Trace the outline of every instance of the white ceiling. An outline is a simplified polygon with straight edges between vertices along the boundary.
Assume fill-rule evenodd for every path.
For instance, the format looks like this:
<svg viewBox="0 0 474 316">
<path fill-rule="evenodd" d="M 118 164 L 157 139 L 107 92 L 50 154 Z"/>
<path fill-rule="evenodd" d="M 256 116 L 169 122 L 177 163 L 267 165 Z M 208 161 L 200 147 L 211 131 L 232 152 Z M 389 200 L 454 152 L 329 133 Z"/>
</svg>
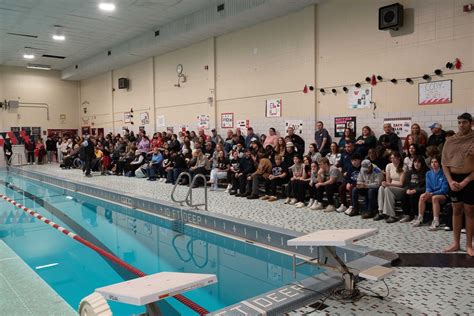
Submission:
<svg viewBox="0 0 474 316">
<path fill-rule="evenodd" d="M 174 22 L 200 12 L 214 12 L 218 4 L 225 3 L 227 8 L 245 5 L 249 8 L 247 13 L 239 18 L 238 14 L 226 16 L 218 21 L 211 21 L 200 31 L 196 41 L 234 30 L 299 9 L 308 5 L 319 2 L 318 0 L 114 0 L 117 8 L 114 12 L 106 13 L 98 9 L 99 0 L 0 0 L 0 65 L 26 66 L 28 62 L 51 65 L 53 69 L 62 70 L 80 63 L 85 64 L 95 56 L 96 63 L 98 54 L 122 46 L 139 38 L 146 39 L 150 36 L 154 37 L 154 31 L 163 27 L 172 26 Z M 151 48 L 149 54 L 141 52 L 139 56 L 131 59 L 130 56 L 115 57 L 113 67 L 124 66 L 128 63 L 164 52 Z M 168 45 L 167 51 L 189 45 L 194 30 L 187 30 L 187 34 L 183 34 L 183 41 L 174 40 L 172 45 Z M 109 70 L 94 66 L 95 69 L 69 76 L 63 74 L 63 78 L 74 79 L 81 79 Z M 61 25 L 67 38 L 65 42 L 55 42 L 51 37 L 54 32 L 54 25 Z M 32 62 L 23 59 L 24 47 L 32 47 L 36 57 Z M 40 57 L 44 54 L 65 56 L 65 59 L 57 59 Z M 15 33 L 37 36 L 37 38 L 12 35 L 6 33 Z M 258 10 L 256 3 L 266 5 Z"/>
</svg>

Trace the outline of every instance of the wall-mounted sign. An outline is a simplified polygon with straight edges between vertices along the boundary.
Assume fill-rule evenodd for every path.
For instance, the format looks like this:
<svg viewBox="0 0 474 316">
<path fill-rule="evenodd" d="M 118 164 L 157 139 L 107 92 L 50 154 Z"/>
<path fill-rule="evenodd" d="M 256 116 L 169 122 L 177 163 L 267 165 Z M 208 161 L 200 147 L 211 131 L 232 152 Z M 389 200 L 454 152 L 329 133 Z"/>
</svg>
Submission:
<svg viewBox="0 0 474 316">
<path fill-rule="evenodd" d="M 280 99 L 274 99 L 272 100 L 266 100 L 266 117 L 281 117 L 282 104 L 282 100 Z"/>
<path fill-rule="evenodd" d="M 393 129 L 393 132 L 397 134 L 399 137 L 404 139 L 407 135 L 411 133 L 411 131 L 412 119 L 408 117 L 403 117 L 405 118 L 385 118 L 384 120 L 384 124 L 386 123 L 390 123 Z"/>
<path fill-rule="evenodd" d="M 442 104 L 452 103 L 452 80 L 445 80 L 441 81 L 437 81 L 431 82 L 419 83 L 419 105 Z"/>
<path fill-rule="evenodd" d="M 124 112 L 124 123 L 131 123 L 133 116 L 131 112 Z"/>
<path fill-rule="evenodd" d="M 234 113 L 221 113 L 221 128 L 233 128 L 234 126 Z"/>
<path fill-rule="evenodd" d="M 209 115 L 206 115 L 205 114 L 197 116 L 198 124 L 197 122 L 198 128 L 209 129 L 209 122 L 210 120 Z"/>
<path fill-rule="evenodd" d="M 369 108 L 371 104 L 372 98 L 372 87 L 369 85 L 365 85 L 359 88 L 355 87 L 350 87 L 348 92 L 347 95 L 348 103 L 348 107 L 351 109 L 356 109 Z"/>
<path fill-rule="evenodd" d="M 140 121 L 142 125 L 146 125 L 149 124 L 149 116 L 148 112 L 144 112 L 140 114 Z"/>
<path fill-rule="evenodd" d="M 335 117 L 334 120 L 334 133 L 335 137 L 343 137 L 345 128 L 349 128 L 350 129 L 354 132 L 356 131 L 356 118 L 355 116 L 351 116 L 349 117 Z"/>
<path fill-rule="evenodd" d="M 286 131 L 288 128 L 289 127 L 293 127 L 295 135 L 296 134 L 302 134 L 303 130 L 303 121 L 301 120 L 289 120 L 285 122 Z"/>
</svg>

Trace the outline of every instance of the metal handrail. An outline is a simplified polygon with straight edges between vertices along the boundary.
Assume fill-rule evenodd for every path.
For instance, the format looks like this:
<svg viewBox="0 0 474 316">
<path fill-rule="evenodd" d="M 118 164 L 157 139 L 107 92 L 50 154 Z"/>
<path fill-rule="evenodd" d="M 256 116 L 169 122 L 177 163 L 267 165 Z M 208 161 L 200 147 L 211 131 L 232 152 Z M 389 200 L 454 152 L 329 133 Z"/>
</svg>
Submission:
<svg viewBox="0 0 474 316">
<path fill-rule="evenodd" d="M 185 200 L 188 206 L 197 208 L 200 206 L 204 206 L 205 211 L 208 211 L 208 207 L 207 186 L 207 181 L 206 177 L 202 174 L 196 174 L 192 180 L 192 181 L 188 190 L 188 193 Z M 198 178 L 202 178 L 204 185 L 204 203 L 198 204 L 193 204 L 192 191 L 196 181 Z"/>
<path fill-rule="evenodd" d="M 188 172 L 183 172 L 179 174 L 178 178 L 177 178 L 171 193 L 171 198 L 173 202 L 178 203 L 181 205 L 183 205 L 183 203 L 187 202 L 188 195 L 189 193 L 186 196 L 184 200 L 177 200 L 174 195 L 176 189 L 179 184 L 180 180 L 184 177 L 182 176 L 187 176 L 189 179 L 189 185 L 190 189 L 192 189 L 191 187 L 192 177 L 190 173 Z M 189 192 L 189 190 L 187 191 Z"/>
</svg>

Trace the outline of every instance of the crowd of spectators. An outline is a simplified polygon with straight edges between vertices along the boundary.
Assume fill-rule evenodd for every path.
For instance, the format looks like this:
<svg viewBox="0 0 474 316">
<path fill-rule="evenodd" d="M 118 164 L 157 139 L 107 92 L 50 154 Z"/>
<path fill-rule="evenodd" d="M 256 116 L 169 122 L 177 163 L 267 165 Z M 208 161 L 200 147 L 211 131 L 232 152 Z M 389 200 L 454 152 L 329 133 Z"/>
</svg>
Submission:
<svg viewBox="0 0 474 316">
<path fill-rule="evenodd" d="M 225 139 L 214 128 L 208 136 L 204 130 L 183 132 L 179 135 L 168 132 L 156 132 L 150 138 L 143 129 L 137 135 L 125 129 L 124 134 L 56 139 L 48 137 L 45 146 L 40 139 L 37 144 L 25 143 L 29 163 L 33 161 L 36 153 L 38 163 L 46 160 L 51 163 L 55 151 L 62 168 L 82 168 L 86 176 L 91 176 L 91 169 L 107 175 L 143 177 L 150 181 L 159 181 L 175 184 L 182 172 L 188 172 L 192 179 L 199 174 L 207 176 L 207 184 L 211 190 L 218 190 L 220 184 L 225 192 L 235 197 L 266 200 L 270 203 L 284 198 L 284 203 L 300 208 L 330 212 L 336 211 L 351 216 L 361 215 L 363 219 L 384 220 L 388 223 L 403 222 L 412 222 L 415 227 L 423 224 L 427 205 L 432 209 L 433 217 L 429 230 L 437 230 L 440 225 L 440 213 L 449 200 L 448 194 L 449 186 L 441 164 L 441 155 L 446 138 L 455 135 L 454 131 L 444 131 L 440 123 L 430 125 L 431 132 L 430 136 L 415 123 L 411 127 L 411 133 L 402 141 L 387 122 L 383 127 L 384 134 L 376 136 L 370 126 L 364 126 L 359 137 L 355 132 L 347 128 L 337 144 L 321 122 L 317 122 L 314 143 L 309 144 L 307 152 L 305 142 L 290 126 L 284 135 L 279 136 L 274 128 L 270 128 L 267 134 L 257 135 L 250 126 L 244 135 L 240 129 L 227 129 Z M 193 182 L 194 186 L 203 186 L 202 177 Z M 189 185 L 189 179 L 182 177 L 180 184 Z M 472 119 L 466 112 L 464 117 Z"/>
</svg>

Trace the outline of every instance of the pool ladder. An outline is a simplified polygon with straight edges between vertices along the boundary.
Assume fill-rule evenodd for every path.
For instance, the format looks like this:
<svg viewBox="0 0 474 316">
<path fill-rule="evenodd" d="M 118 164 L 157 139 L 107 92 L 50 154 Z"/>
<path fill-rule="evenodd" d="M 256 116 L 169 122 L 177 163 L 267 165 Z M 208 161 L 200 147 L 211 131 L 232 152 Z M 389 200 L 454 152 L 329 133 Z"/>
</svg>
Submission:
<svg viewBox="0 0 474 316">
<path fill-rule="evenodd" d="M 178 177 L 171 193 L 171 198 L 175 203 L 179 203 L 181 206 L 185 203 L 190 207 L 199 208 L 199 206 L 204 206 L 204 210 L 208 212 L 208 207 L 207 184 L 207 180 L 205 176 L 201 174 L 196 174 L 193 178 L 189 172 L 182 172 Z M 193 187 L 198 179 L 202 179 L 204 186 L 204 202 L 200 204 L 193 204 Z M 186 195 L 183 200 L 179 200 L 175 197 L 175 193 L 176 189 L 180 182 L 185 176 L 189 178 L 189 187 Z"/>
</svg>

